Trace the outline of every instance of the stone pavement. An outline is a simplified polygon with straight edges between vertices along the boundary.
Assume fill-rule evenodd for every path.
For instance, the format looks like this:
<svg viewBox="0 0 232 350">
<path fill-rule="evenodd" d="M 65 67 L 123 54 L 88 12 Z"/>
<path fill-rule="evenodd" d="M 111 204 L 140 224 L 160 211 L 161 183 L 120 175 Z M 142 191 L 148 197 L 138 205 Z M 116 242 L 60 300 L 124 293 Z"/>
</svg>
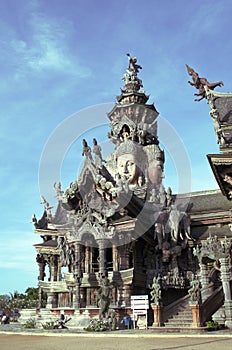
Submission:
<svg viewBox="0 0 232 350">
<path fill-rule="evenodd" d="M 3 350 L 64 350 L 118 350 L 168 350 L 184 349 L 189 350 L 216 350 L 220 349 L 227 350 L 232 350 L 232 330 L 227 330 L 212 332 L 206 332 L 205 334 L 169 333 L 161 333 L 151 330 L 127 330 L 111 332 L 91 333 L 76 329 L 58 330 L 50 330 L 52 331 L 33 329 L 28 330 L 22 329 L 19 324 L 11 325 L 0 325 L 0 349 Z"/>
</svg>

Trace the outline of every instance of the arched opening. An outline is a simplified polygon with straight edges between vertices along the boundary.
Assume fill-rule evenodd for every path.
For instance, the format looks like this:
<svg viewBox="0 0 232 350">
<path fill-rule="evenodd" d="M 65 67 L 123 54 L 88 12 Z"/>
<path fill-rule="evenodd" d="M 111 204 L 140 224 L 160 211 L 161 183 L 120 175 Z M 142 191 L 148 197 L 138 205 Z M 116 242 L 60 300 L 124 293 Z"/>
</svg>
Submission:
<svg viewBox="0 0 232 350">
<path fill-rule="evenodd" d="M 129 138 L 130 136 L 130 129 L 128 125 L 126 124 L 124 124 L 120 131 L 120 138 L 123 140 L 125 140 Z"/>
</svg>

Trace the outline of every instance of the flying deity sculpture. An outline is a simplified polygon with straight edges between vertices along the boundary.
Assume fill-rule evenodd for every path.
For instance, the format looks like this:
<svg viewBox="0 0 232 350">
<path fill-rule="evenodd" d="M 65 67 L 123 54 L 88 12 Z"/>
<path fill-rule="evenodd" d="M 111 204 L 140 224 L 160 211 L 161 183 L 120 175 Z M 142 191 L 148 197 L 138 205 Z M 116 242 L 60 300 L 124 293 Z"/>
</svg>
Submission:
<svg viewBox="0 0 232 350">
<path fill-rule="evenodd" d="M 220 87 L 224 85 L 225 84 L 221 81 L 220 81 L 213 83 L 209 83 L 207 79 L 205 78 L 200 78 L 197 72 L 195 72 L 193 68 L 192 68 L 186 64 L 187 69 L 188 73 L 192 78 L 192 82 L 190 81 L 188 81 L 189 84 L 197 89 L 198 89 L 198 93 L 193 94 L 196 96 L 200 96 L 200 98 L 199 99 L 195 99 L 195 101 L 200 101 L 205 98 L 206 98 L 206 94 L 204 86 L 207 86 L 209 89 L 214 90 L 215 87 L 220 86 Z"/>
</svg>

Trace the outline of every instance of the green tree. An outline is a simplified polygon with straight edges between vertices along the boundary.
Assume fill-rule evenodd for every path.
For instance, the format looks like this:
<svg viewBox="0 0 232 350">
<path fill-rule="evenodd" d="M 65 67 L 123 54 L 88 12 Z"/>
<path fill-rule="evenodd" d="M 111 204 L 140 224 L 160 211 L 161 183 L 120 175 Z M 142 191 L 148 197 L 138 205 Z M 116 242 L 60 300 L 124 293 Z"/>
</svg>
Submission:
<svg viewBox="0 0 232 350">
<path fill-rule="evenodd" d="M 28 287 L 25 292 L 26 293 L 20 293 L 17 291 L 12 292 L 14 293 L 9 293 L 9 295 L 0 295 L 0 310 L 6 312 L 10 310 L 19 310 L 29 308 L 36 308 L 38 307 L 39 295 L 39 288 Z M 42 295 L 42 307 L 45 307 L 46 303 L 46 295 L 44 292 Z"/>
</svg>

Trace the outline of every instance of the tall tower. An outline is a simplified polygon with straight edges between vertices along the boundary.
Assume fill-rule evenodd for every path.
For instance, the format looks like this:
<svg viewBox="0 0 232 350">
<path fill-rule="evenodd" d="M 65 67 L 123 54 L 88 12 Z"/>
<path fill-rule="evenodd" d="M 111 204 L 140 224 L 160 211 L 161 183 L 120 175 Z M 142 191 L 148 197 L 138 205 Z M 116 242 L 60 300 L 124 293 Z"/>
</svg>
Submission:
<svg viewBox="0 0 232 350">
<path fill-rule="evenodd" d="M 115 150 L 111 157 L 108 165 L 115 175 L 117 172 L 121 177 L 126 179 L 128 176 L 128 165 L 135 161 L 138 169 L 137 175 L 130 179 L 129 186 L 132 190 L 145 185 L 148 191 L 153 189 L 158 197 L 162 183 L 164 164 L 164 153 L 160 148 L 157 133 L 157 122 L 158 112 L 153 104 L 146 104 L 149 98 L 146 94 L 142 84 L 142 80 L 138 78 L 139 70 L 143 68 L 137 64 L 137 59 L 127 54 L 128 58 L 128 67 L 122 79 L 125 84 L 121 90 L 121 94 L 117 98 L 118 103 L 116 103 L 112 111 L 107 114 L 110 121 L 111 132 L 108 135 L 115 145 Z"/>
</svg>

